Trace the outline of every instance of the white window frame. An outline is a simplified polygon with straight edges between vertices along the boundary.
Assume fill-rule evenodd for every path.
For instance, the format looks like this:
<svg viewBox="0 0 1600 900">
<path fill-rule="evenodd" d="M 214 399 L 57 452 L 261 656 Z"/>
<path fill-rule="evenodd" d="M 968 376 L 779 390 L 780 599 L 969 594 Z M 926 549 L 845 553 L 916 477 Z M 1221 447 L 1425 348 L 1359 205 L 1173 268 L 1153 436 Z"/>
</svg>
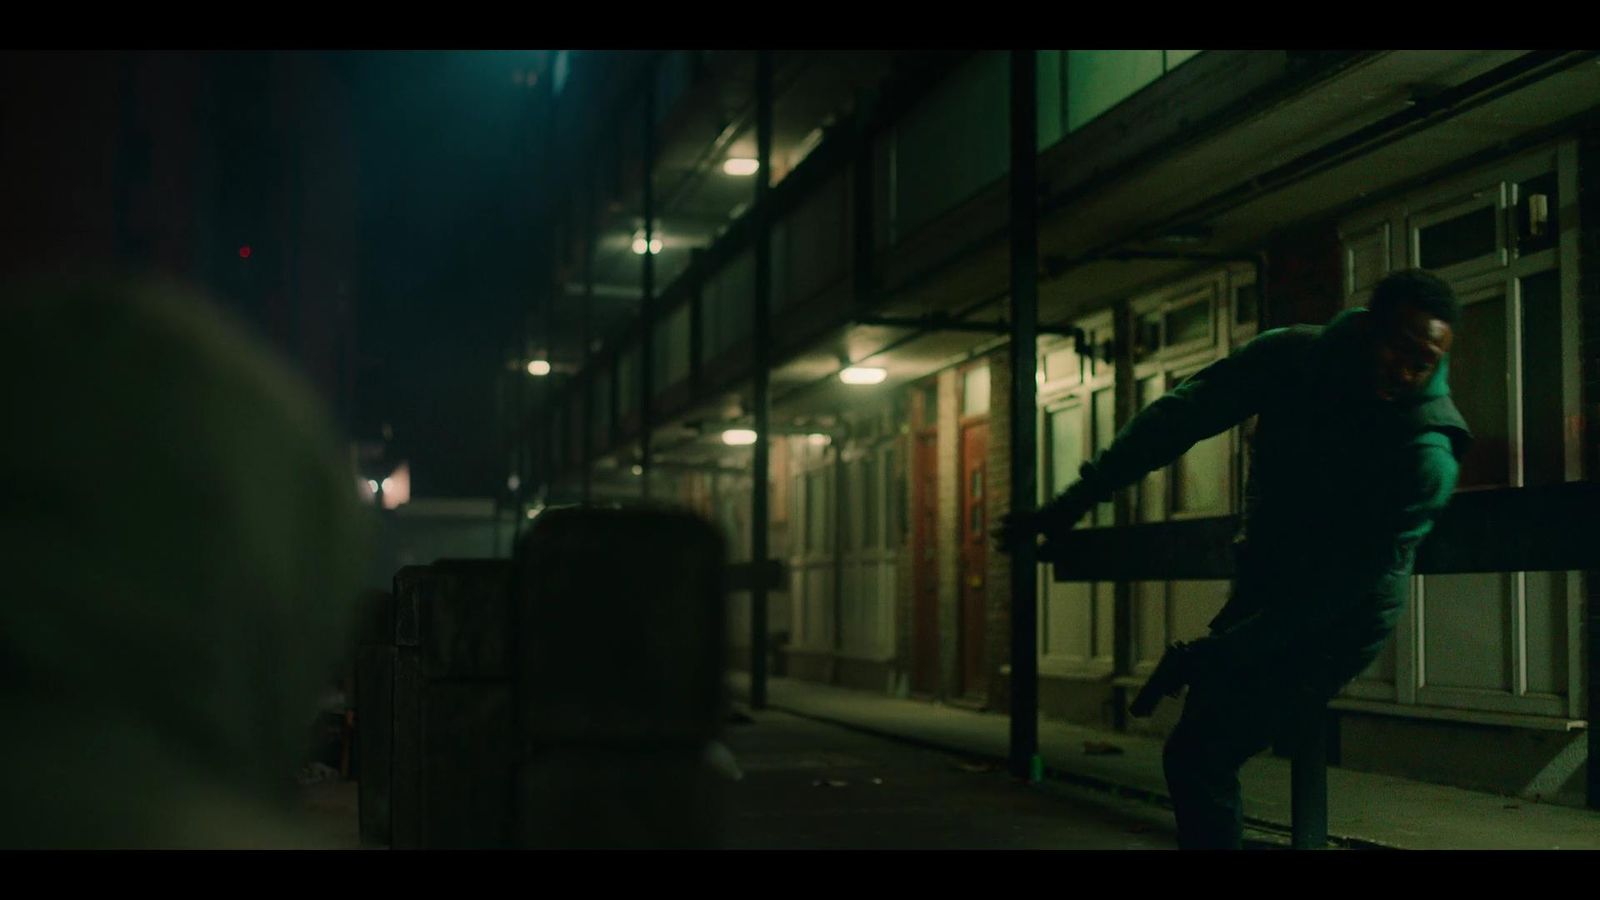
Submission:
<svg viewBox="0 0 1600 900">
<path fill-rule="evenodd" d="M 1437 273 L 1451 283 L 1464 304 L 1492 296 L 1504 296 L 1507 310 L 1507 356 L 1515 376 L 1507 380 L 1509 427 L 1518 438 L 1509 459 L 1508 485 L 1524 485 L 1521 280 L 1553 269 L 1559 272 L 1563 363 L 1562 408 L 1569 421 L 1581 413 L 1578 296 L 1577 145 L 1569 139 L 1380 204 L 1349 218 L 1339 229 L 1344 262 L 1346 307 L 1364 306 L 1370 298 L 1370 290 L 1354 290 L 1352 244 L 1377 229 L 1388 231 L 1387 259 L 1419 265 L 1418 229 L 1489 202 L 1497 209 L 1495 253 L 1440 269 Z M 1463 721 L 1471 721 L 1474 713 L 1517 714 L 1572 721 L 1583 718 L 1586 708 L 1585 670 L 1581 662 L 1583 573 L 1566 572 L 1567 695 L 1535 694 L 1528 690 L 1526 574 L 1512 572 L 1512 686 L 1509 692 L 1426 686 L 1426 596 L 1424 575 L 1412 577 L 1412 598 L 1393 635 L 1394 684 L 1358 678 L 1343 693 L 1348 698 L 1458 713 Z M 1562 203 L 1552 226 L 1558 228 L 1558 246 L 1521 257 L 1513 251 L 1511 218 L 1519 210 L 1512 187 L 1554 170 Z M 1582 439 L 1564 430 L 1565 477 L 1569 481 L 1582 479 Z"/>
</svg>

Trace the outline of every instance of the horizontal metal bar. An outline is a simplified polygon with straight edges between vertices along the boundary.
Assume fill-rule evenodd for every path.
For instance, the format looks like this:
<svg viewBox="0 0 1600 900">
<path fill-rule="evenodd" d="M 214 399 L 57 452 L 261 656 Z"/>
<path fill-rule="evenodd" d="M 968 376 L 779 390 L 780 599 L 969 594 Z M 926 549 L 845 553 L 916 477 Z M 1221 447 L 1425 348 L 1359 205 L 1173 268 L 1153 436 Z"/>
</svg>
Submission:
<svg viewBox="0 0 1600 900">
<path fill-rule="evenodd" d="M 1600 570 L 1600 483 L 1573 482 L 1530 488 L 1513 488 L 1462 492 L 1455 497 L 1417 553 L 1415 570 L 1419 575 L 1527 571 Z M 1117 528 L 1083 529 L 1041 548 L 1040 561 L 1052 564 L 1057 581 L 1117 581 L 1231 578 L 1235 571 L 1231 545 L 1240 525 L 1237 515 Z"/>
<path fill-rule="evenodd" d="M 857 325 L 915 329 L 923 331 L 953 331 L 995 334 L 1010 334 L 1012 325 L 1005 321 L 986 322 L 976 321 L 963 321 L 947 315 L 931 315 L 919 317 L 859 316 L 854 319 Z M 1081 334 L 1080 329 L 1058 326 L 1039 326 L 1036 333 L 1046 335 L 1075 336 Z"/>
</svg>

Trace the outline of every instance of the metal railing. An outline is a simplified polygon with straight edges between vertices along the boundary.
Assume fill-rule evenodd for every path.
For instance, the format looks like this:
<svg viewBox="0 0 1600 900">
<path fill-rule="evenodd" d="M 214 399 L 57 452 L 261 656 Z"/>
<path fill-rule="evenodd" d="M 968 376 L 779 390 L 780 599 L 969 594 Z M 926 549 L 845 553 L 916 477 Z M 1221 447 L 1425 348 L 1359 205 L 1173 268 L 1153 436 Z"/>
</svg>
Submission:
<svg viewBox="0 0 1600 900">
<path fill-rule="evenodd" d="M 1600 570 L 1600 484 L 1572 482 L 1548 486 L 1462 492 L 1456 496 L 1416 555 L 1415 574 Z M 1052 565 L 1055 581 L 1072 582 L 1230 579 L 1234 574 L 1233 539 L 1238 529 L 1239 517 L 1231 516 L 1175 522 L 1080 530 L 1040 550 L 1040 561 Z M 1294 848 L 1319 848 L 1327 845 L 1327 768 L 1325 715 L 1318 715 L 1293 754 L 1291 765 L 1291 809 L 1292 841 Z M 1590 650 L 1584 663 L 1589 671 L 1588 722 L 1596 722 L 1597 656 Z M 1600 787 L 1591 776 L 1588 786 L 1588 807 L 1600 809 Z M 1593 726 L 1588 735 L 1591 775 L 1600 749 Z M 1600 620 L 1591 607 L 1586 620 L 1592 649 Z"/>
</svg>

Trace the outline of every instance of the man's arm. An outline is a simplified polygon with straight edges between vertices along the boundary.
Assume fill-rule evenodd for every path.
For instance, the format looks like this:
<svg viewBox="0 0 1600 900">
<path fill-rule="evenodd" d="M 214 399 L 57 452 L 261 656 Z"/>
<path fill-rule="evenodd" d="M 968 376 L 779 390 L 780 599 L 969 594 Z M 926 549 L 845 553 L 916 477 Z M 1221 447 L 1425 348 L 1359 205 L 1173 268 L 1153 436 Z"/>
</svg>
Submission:
<svg viewBox="0 0 1600 900">
<path fill-rule="evenodd" d="M 1269 392 L 1285 380 L 1297 356 L 1306 351 L 1316 332 L 1310 329 L 1288 328 L 1265 332 L 1234 353 L 1197 372 L 1142 410 L 1095 459 L 1082 465 L 1080 479 L 1042 509 L 1038 526 L 1045 531 L 1069 528 L 1094 504 L 1109 499 L 1112 493 L 1175 461 L 1198 442 L 1233 427 L 1261 411 Z"/>
</svg>

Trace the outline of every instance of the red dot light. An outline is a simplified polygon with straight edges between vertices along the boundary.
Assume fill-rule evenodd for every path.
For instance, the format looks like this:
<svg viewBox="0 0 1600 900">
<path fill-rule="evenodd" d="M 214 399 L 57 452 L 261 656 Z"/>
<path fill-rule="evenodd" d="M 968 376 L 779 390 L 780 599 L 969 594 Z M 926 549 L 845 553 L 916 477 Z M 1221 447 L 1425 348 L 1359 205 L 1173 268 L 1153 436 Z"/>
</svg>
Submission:
<svg viewBox="0 0 1600 900">
<path fill-rule="evenodd" d="M 239 256 L 243 259 L 249 259 L 252 253 L 252 248 L 247 245 L 239 247 Z"/>
</svg>

